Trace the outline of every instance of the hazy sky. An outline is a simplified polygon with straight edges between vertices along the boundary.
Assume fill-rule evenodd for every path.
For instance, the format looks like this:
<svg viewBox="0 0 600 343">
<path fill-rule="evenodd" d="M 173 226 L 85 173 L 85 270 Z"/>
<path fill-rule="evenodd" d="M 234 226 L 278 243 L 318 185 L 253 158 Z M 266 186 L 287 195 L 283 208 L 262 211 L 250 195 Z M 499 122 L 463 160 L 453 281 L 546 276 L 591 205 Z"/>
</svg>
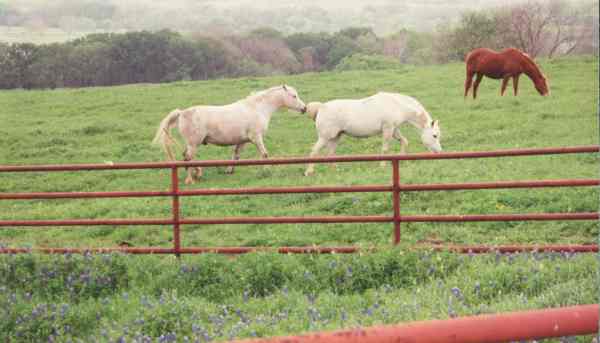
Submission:
<svg viewBox="0 0 600 343">
<path fill-rule="evenodd" d="M 0 0 L 0 5 L 4 4 L 17 10 L 18 14 L 4 20 L 0 25 L 0 41 L 24 41 L 47 42 L 71 39 L 89 32 L 119 32 L 135 30 L 149 30 L 170 29 L 182 32 L 221 32 L 244 33 L 260 27 L 271 27 L 285 33 L 304 32 L 333 32 L 351 26 L 372 27 L 377 34 L 386 35 L 406 28 L 418 31 L 434 31 L 438 25 L 457 20 L 463 12 L 520 3 L 526 0 L 308 0 L 95 0 Z M 572 3 L 598 3 L 598 0 L 566 0 Z"/>
</svg>

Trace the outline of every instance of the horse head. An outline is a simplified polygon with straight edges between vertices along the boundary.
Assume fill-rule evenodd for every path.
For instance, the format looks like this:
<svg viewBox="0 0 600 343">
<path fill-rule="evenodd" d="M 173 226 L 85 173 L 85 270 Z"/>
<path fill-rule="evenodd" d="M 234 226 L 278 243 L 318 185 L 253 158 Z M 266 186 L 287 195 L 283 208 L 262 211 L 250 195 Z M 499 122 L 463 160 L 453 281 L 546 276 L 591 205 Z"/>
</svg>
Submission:
<svg viewBox="0 0 600 343">
<path fill-rule="evenodd" d="M 421 136 L 422 143 L 428 148 L 431 152 L 438 153 L 442 151 L 442 147 L 440 142 L 441 136 L 441 132 L 439 124 L 439 120 L 433 120 L 428 122 L 426 126 L 422 129 Z"/>
<path fill-rule="evenodd" d="M 292 87 L 284 84 L 280 87 L 283 91 L 283 105 L 288 108 L 295 110 L 302 113 L 305 113 L 307 108 L 304 102 L 300 98 L 296 90 Z"/>
<path fill-rule="evenodd" d="M 544 74 L 540 73 L 540 76 L 535 79 L 534 84 L 534 85 L 536 89 L 542 96 L 546 96 L 550 95 L 549 83 Z"/>
</svg>

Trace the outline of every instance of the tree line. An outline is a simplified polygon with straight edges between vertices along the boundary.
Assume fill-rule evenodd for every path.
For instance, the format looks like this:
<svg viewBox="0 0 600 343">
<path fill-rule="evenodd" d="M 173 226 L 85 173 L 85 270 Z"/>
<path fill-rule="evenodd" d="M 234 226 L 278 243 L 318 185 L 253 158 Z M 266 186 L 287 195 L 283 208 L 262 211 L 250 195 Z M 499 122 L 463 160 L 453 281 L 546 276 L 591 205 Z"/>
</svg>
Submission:
<svg viewBox="0 0 600 343">
<path fill-rule="evenodd" d="M 0 44 L 0 89 L 104 86 L 137 83 L 154 83 L 184 80 L 199 80 L 232 77 L 284 74 L 341 69 L 381 68 L 386 65 L 443 63 L 463 60 L 466 53 L 472 49 L 484 46 L 497 49 L 510 46 L 517 47 L 533 56 L 554 56 L 577 53 L 598 54 L 598 17 L 584 11 L 578 11 L 562 2 L 546 3 L 531 1 L 523 4 L 494 10 L 464 13 L 456 24 L 439 26 L 434 32 L 423 33 L 405 29 L 384 37 L 376 35 L 373 29 L 365 27 L 351 27 L 332 33 L 295 33 L 286 35 L 272 28 L 260 28 L 243 35 L 206 35 L 198 33 L 186 35 L 171 30 L 91 34 L 69 42 L 38 45 L 27 43 Z"/>
</svg>

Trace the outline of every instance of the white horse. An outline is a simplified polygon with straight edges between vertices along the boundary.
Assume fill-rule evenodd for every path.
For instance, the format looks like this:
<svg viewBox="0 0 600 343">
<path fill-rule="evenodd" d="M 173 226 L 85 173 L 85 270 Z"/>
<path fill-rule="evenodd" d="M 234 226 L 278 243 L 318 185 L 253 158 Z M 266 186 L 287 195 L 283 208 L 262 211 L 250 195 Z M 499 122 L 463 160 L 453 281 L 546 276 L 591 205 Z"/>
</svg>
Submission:
<svg viewBox="0 0 600 343">
<path fill-rule="evenodd" d="M 403 123 L 408 122 L 421 131 L 421 139 L 424 145 L 432 152 L 441 152 L 442 148 L 440 142 L 441 134 L 438 120 L 433 121 L 429 114 L 417 100 L 409 96 L 393 93 L 380 92 L 372 96 L 363 99 L 351 100 L 335 100 L 324 103 L 312 102 L 307 105 L 307 111 L 316 124 L 319 137 L 310 154 L 311 157 L 316 156 L 323 147 L 327 147 L 329 156 L 334 154 L 340 137 L 344 134 L 354 137 L 367 137 L 382 134 L 383 138 L 382 154 L 386 154 L 389 149 L 389 141 L 394 138 L 401 142 L 401 152 L 405 154 L 408 140 L 400 134 L 399 127 Z M 314 173 L 314 164 L 309 164 L 305 172 L 306 177 Z M 385 161 L 380 163 L 385 167 Z"/>
<path fill-rule="evenodd" d="M 268 152 L 264 145 L 263 138 L 267 130 L 271 116 L 279 108 L 284 107 L 304 113 L 306 110 L 306 106 L 299 97 L 297 92 L 293 87 L 282 85 L 258 92 L 234 103 L 222 106 L 196 106 L 182 110 L 176 109 L 166 116 L 160 124 L 153 142 L 162 146 L 170 160 L 175 160 L 170 146 L 174 141 L 169 132 L 176 124 L 185 142 L 184 160 L 189 161 L 194 158 L 199 144 L 211 144 L 223 146 L 235 146 L 233 152 L 233 159 L 238 161 L 242 148 L 246 143 L 251 142 L 255 145 L 261 154 L 262 158 L 268 158 Z M 193 183 L 192 170 L 188 170 L 185 184 Z M 197 178 L 202 177 L 202 168 L 195 168 Z M 226 173 L 233 173 L 233 166 L 228 166 Z"/>
</svg>

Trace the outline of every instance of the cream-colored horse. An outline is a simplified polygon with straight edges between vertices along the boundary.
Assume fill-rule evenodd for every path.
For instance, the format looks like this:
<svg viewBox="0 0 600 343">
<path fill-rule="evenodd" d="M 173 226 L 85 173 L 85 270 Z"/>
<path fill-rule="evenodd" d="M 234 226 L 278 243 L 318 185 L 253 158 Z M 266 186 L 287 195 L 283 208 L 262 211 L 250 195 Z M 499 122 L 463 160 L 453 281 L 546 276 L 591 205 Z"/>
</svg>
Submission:
<svg viewBox="0 0 600 343">
<path fill-rule="evenodd" d="M 367 137 L 382 134 L 383 138 L 382 154 L 388 153 L 389 148 L 389 141 L 394 138 L 401 142 L 401 152 L 405 154 L 408 140 L 400 134 L 399 127 L 403 123 L 408 122 L 421 131 L 421 139 L 424 145 L 432 152 L 441 152 L 439 121 L 433 120 L 429 114 L 417 100 L 409 96 L 393 93 L 380 92 L 368 98 L 353 100 L 335 100 L 324 103 L 312 102 L 307 105 L 307 111 L 315 122 L 318 133 L 318 140 L 312 149 L 310 156 L 316 156 L 323 147 L 327 147 L 329 156 L 334 154 L 340 137 L 344 134 L 354 137 Z M 314 164 L 309 164 L 305 172 L 306 177 L 314 173 Z M 380 164 L 385 165 L 385 161 Z"/>
<path fill-rule="evenodd" d="M 173 152 L 170 147 L 174 141 L 169 132 L 176 124 L 185 142 L 184 160 L 189 161 L 193 159 L 200 144 L 213 144 L 223 146 L 230 146 L 234 144 L 233 159 L 238 160 L 243 146 L 250 141 L 255 145 L 261 154 L 262 158 L 268 158 L 268 152 L 264 145 L 263 138 L 267 130 L 271 116 L 279 108 L 284 107 L 305 113 L 306 107 L 299 97 L 297 92 L 293 87 L 282 85 L 258 92 L 234 103 L 222 106 L 196 106 L 183 110 L 176 109 L 164 118 L 161 122 L 153 142 L 162 145 L 169 159 L 174 160 Z M 187 170 L 186 184 L 193 183 L 192 170 Z M 198 179 L 202 174 L 202 168 L 195 168 Z M 232 173 L 234 168 L 231 166 L 227 168 L 227 173 Z"/>
</svg>

